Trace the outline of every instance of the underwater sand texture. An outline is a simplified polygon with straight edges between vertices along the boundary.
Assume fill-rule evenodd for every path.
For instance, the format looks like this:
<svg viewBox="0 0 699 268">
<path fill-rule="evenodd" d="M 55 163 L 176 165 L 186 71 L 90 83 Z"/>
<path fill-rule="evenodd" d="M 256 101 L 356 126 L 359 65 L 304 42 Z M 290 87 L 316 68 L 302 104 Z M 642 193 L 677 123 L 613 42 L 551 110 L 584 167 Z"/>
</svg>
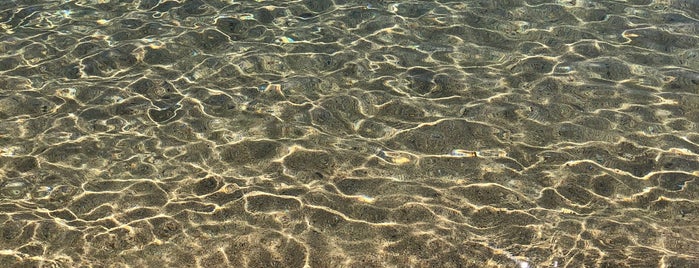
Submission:
<svg viewBox="0 0 699 268">
<path fill-rule="evenodd" d="M 0 2 L 0 267 L 699 267 L 699 2 L 688 0 L 569 1 L 519 0 L 479 1 L 395 1 L 301 0 L 297 1 L 161 0 L 17 0 Z"/>
</svg>

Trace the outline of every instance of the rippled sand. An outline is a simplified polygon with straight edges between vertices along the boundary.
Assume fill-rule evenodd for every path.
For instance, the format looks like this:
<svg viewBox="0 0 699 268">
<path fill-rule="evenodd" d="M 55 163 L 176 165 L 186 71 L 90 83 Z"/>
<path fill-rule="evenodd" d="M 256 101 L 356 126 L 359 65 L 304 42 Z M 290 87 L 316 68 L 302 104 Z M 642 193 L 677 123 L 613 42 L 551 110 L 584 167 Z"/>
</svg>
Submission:
<svg viewBox="0 0 699 268">
<path fill-rule="evenodd" d="M 350 1 L 96 0 L 48 1 L 0 1 L 0 267 L 593 267 L 699 267 L 699 2 L 690 0 L 566 1 L 519 0 L 485 1 Z"/>
</svg>

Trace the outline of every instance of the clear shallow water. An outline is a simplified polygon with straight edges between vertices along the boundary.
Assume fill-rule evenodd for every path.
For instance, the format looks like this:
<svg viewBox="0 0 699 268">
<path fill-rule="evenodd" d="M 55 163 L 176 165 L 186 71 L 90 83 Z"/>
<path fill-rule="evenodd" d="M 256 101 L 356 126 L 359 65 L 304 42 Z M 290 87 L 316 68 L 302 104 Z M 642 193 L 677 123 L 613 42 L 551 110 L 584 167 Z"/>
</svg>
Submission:
<svg viewBox="0 0 699 268">
<path fill-rule="evenodd" d="M 691 267 L 699 265 L 699 126 L 699 3 L 693 1 L 130 1 L 3 1 L 0 5 L 0 251 L 1 266 L 192 267 L 600 267 Z"/>
</svg>

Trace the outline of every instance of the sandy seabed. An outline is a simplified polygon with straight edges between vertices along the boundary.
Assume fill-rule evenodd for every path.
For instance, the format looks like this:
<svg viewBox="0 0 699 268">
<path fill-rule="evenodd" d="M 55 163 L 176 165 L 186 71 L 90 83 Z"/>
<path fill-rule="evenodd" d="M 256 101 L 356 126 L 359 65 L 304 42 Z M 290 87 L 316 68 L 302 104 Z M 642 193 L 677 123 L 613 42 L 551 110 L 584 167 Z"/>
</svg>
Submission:
<svg viewBox="0 0 699 268">
<path fill-rule="evenodd" d="M 697 267 L 699 262 L 699 2 L 686 0 L 584 1 L 336 1 L 111 0 L 51 1 L 16 0 L 0 2 L 0 267 Z"/>
</svg>

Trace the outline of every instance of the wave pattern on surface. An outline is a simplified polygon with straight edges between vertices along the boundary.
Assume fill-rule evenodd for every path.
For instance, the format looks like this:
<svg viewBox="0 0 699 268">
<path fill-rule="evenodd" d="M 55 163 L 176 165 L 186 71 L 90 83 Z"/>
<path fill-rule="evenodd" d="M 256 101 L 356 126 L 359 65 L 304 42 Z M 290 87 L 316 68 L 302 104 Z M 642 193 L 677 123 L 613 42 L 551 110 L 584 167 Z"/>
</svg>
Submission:
<svg viewBox="0 0 699 268">
<path fill-rule="evenodd" d="M 11 266 L 182 267 L 592 267 L 699 267 L 699 23 L 695 1 L 521 1 L 390 1 L 306 0 L 302 1 L 140 0 L 18 1 L 0 2 L 0 263 Z"/>
</svg>

